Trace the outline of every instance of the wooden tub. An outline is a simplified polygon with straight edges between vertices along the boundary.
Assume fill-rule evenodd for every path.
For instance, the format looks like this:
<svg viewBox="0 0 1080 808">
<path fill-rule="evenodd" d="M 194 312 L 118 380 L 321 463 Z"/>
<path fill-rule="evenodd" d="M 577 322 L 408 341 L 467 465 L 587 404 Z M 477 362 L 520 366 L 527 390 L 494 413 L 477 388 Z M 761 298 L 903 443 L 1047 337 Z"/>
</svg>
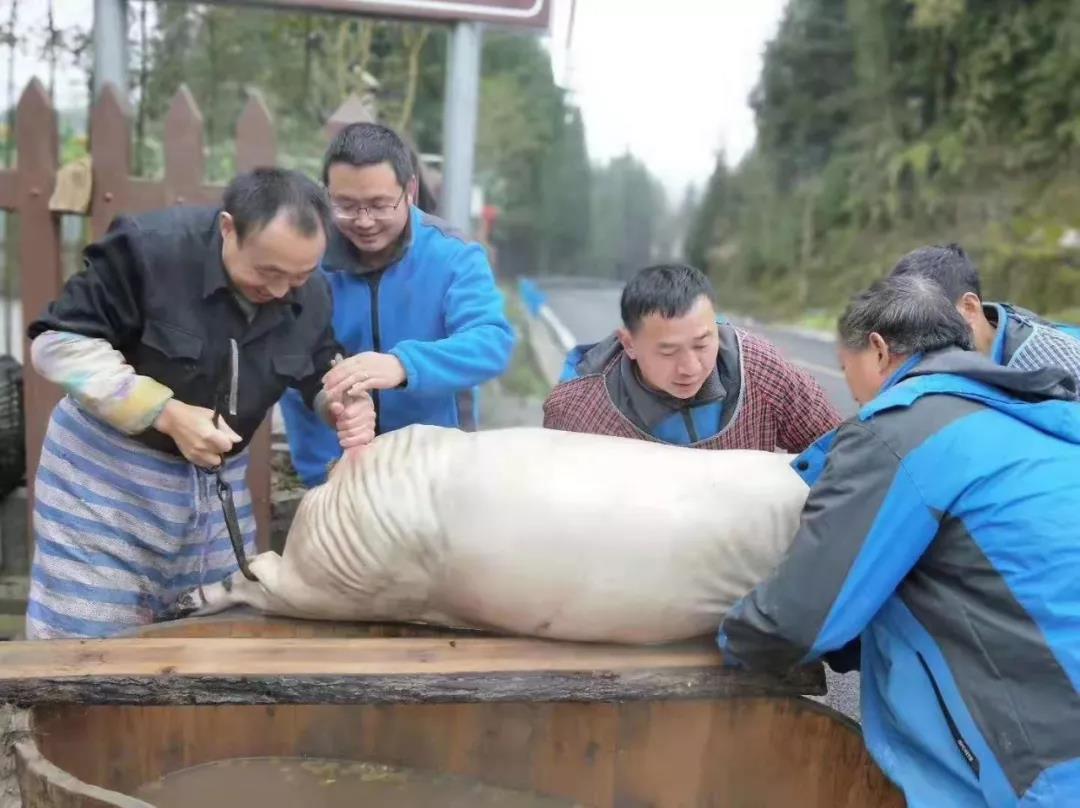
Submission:
<svg viewBox="0 0 1080 808">
<path fill-rule="evenodd" d="M 141 631 L 138 639 L 9 643 L 0 648 L 0 700 L 30 705 L 32 734 L 15 745 L 25 808 L 145 808 L 150 804 L 124 795 L 170 772 L 227 758 L 275 756 L 349 759 L 473 777 L 489 784 L 570 799 L 589 806 L 827 806 L 831 808 L 904 805 L 902 799 L 867 756 L 855 724 L 798 694 L 823 691 L 821 669 L 808 669 L 783 680 L 722 668 L 708 641 L 657 648 L 595 646 L 500 638 L 411 627 L 322 623 L 264 618 L 238 611 L 214 618 L 162 624 Z"/>
</svg>

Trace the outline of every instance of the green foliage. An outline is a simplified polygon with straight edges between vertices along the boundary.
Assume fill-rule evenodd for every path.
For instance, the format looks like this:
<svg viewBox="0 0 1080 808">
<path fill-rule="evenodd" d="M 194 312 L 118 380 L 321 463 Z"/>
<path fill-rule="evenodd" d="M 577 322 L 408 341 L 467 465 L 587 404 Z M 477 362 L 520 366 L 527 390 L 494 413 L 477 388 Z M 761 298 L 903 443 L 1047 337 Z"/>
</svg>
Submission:
<svg viewBox="0 0 1080 808">
<path fill-rule="evenodd" d="M 502 285 L 501 290 L 504 296 L 507 316 L 518 337 L 508 370 L 498 381 L 502 388 L 508 394 L 524 398 L 543 399 L 550 390 L 550 385 L 545 379 L 533 356 L 532 351 L 524 335 L 528 327 L 527 316 L 516 290 Z"/>
<path fill-rule="evenodd" d="M 766 50 L 759 86 L 753 97 L 759 134 L 756 150 L 735 170 L 719 164 L 709 190 L 721 176 L 727 205 L 703 204 L 686 243 L 690 260 L 706 260 L 718 283 L 740 306 L 793 315 L 806 308 L 837 309 L 848 294 L 885 272 L 901 253 L 927 242 L 960 241 L 980 260 L 989 294 L 1048 311 L 1080 306 L 1077 258 L 1059 243 L 1065 229 L 1080 226 L 1080 194 L 1072 191 L 1080 177 L 1080 4 L 1067 0 L 1020 3 L 1004 0 L 791 0 L 776 37 Z"/>
<path fill-rule="evenodd" d="M 280 163 L 318 176 L 325 147 L 324 124 L 351 92 L 364 96 L 374 78 L 380 120 L 400 130 L 423 153 L 441 153 L 448 28 L 336 14 L 303 13 L 233 4 L 153 3 L 149 0 L 131 0 L 131 91 L 134 116 L 134 172 L 155 179 L 164 171 L 163 139 L 167 111 L 180 85 L 188 86 L 203 116 L 207 179 L 223 183 L 236 171 L 235 127 L 252 87 L 260 91 L 274 118 Z M 639 164 L 632 160 L 594 169 L 589 162 L 581 113 L 553 79 L 550 56 L 538 38 L 488 28 L 485 34 L 479 109 L 476 182 L 499 212 L 493 239 L 501 275 L 614 273 L 617 265 L 639 264 L 660 250 L 659 241 L 674 238 L 658 185 Z M 0 45 L 43 48 L 82 69 L 89 83 L 89 32 L 68 30 L 48 47 L 29 34 L 12 39 L 10 19 L 0 21 Z M 85 154 L 86 140 L 74 128 L 63 127 L 63 160 Z M 0 124 L 0 155 L 11 156 L 9 126 Z M 599 231 L 590 225 L 599 216 Z"/>
<path fill-rule="evenodd" d="M 324 146 L 323 125 L 349 93 L 365 94 L 368 74 L 378 82 L 379 119 L 405 132 L 422 152 L 441 152 L 447 37 L 445 28 L 333 15 L 170 3 L 158 5 L 157 25 L 146 44 L 146 92 L 139 110 L 146 120 L 146 135 L 137 145 L 144 172 L 153 175 L 162 171 L 161 141 L 163 122 L 173 94 L 182 82 L 190 88 L 206 120 L 208 174 L 221 181 L 234 171 L 233 128 L 245 102 L 247 87 L 259 87 L 275 117 L 282 164 L 318 175 Z M 555 84 L 548 55 L 536 38 L 491 30 L 485 35 L 478 128 L 477 182 L 501 213 L 493 234 L 502 273 L 568 272 L 587 266 L 591 173 L 580 114 Z"/>
<path fill-rule="evenodd" d="M 730 225 L 732 213 L 736 210 L 737 202 L 730 172 L 722 156 L 718 160 L 706 187 L 701 201 L 688 228 L 684 249 L 688 261 L 695 266 L 703 267 L 707 265 L 707 253 L 713 245 L 723 242 L 730 234 Z"/>
<path fill-rule="evenodd" d="M 274 114 L 283 164 L 315 172 L 325 145 L 322 130 L 326 121 L 351 92 L 363 96 L 368 90 L 367 75 L 377 79 L 381 120 L 404 130 L 422 151 L 438 150 L 441 138 L 441 96 L 445 70 L 445 35 L 432 36 L 421 26 L 375 20 L 274 10 L 169 3 L 158 6 L 157 24 L 145 45 L 146 62 L 137 66 L 140 76 L 145 72 L 146 91 L 138 106 L 138 115 L 146 121 L 146 135 L 139 144 L 146 174 L 162 171 L 159 151 L 153 144 L 162 139 L 164 120 L 172 97 L 181 84 L 188 85 L 204 116 L 209 175 L 218 181 L 228 177 L 235 167 L 234 126 L 246 102 L 248 87 L 259 88 Z M 409 50 L 415 46 L 419 48 L 419 64 L 409 65 Z"/>
<path fill-rule="evenodd" d="M 591 243 L 588 261 L 588 274 L 609 278 L 626 279 L 637 270 L 664 256 L 657 256 L 657 247 L 666 225 L 666 205 L 663 189 L 642 163 L 629 153 L 595 169 L 592 181 L 591 224 Z"/>
</svg>

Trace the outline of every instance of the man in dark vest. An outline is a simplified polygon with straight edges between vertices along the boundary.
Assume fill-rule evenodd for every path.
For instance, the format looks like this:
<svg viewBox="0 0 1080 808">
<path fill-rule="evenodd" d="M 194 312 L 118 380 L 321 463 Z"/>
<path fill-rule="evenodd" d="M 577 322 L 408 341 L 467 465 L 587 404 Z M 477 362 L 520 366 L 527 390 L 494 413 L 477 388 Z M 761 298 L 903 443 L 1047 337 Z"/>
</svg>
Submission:
<svg viewBox="0 0 1080 808">
<path fill-rule="evenodd" d="M 236 177 L 226 189 L 222 207 L 180 207 L 117 218 L 102 239 L 86 247 L 83 270 L 68 281 L 58 299 L 28 328 L 33 366 L 43 377 L 61 386 L 67 394 L 52 412 L 37 470 L 33 519 L 35 543 L 26 632 L 31 639 L 104 637 L 165 618 L 176 597 L 190 588 L 224 579 L 238 568 L 224 511 L 214 488 L 223 482 L 231 486 L 238 539 L 253 551 L 255 522 L 246 476 L 249 441 L 285 388 L 293 388 L 337 430 L 335 438 L 345 449 L 371 441 L 375 416 L 365 396 L 344 401 L 328 396 L 321 381 L 341 350 L 331 325 L 332 303 L 326 281 L 317 271 L 330 225 L 330 206 L 324 190 L 297 172 L 265 167 Z"/>
<path fill-rule="evenodd" d="M 641 270 L 623 289 L 621 308 L 623 327 L 601 343 L 577 348 L 569 354 L 561 383 L 551 393 L 544 404 L 544 425 L 549 428 L 641 439 L 697 448 L 803 451 L 819 436 L 834 429 L 842 420 L 820 386 L 806 373 L 783 359 L 773 345 L 717 317 L 714 291 L 704 273 L 686 265 L 660 265 Z"/>
</svg>

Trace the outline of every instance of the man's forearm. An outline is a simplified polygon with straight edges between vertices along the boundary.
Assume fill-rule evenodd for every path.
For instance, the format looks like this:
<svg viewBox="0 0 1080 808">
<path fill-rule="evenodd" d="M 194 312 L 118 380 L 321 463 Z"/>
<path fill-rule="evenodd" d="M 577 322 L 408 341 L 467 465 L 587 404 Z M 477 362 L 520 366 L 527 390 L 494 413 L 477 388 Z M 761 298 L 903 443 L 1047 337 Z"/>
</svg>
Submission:
<svg viewBox="0 0 1080 808">
<path fill-rule="evenodd" d="M 34 368 L 45 378 L 59 385 L 92 414 L 126 434 L 137 434 L 151 427 L 165 405 L 172 397 L 172 390 L 149 377 L 136 374 L 120 352 L 113 348 L 107 340 L 59 331 L 46 331 L 34 339 L 31 345 L 31 357 Z"/>
</svg>

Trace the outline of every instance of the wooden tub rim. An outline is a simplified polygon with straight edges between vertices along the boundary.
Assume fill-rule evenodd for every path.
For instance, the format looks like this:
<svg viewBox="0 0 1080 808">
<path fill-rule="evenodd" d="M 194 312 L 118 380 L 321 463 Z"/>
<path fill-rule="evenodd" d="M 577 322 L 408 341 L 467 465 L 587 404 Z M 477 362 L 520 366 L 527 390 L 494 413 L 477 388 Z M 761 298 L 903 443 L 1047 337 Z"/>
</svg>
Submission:
<svg viewBox="0 0 1080 808">
<path fill-rule="evenodd" d="M 36 781 L 48 795 L 56 789 L 69 798 L 90 801 L 95 805 L 107 806 L 111 808 L 156 808 L 152 804 L 117 791 L 86 783 L 50 761 L 41 752 L 32 734 L 27 738 L 17 741 L 13 746 L 16 762 L 20 797 L 24 805 L 36 805 L 27 801 L 35 790 L 31 786 L 31 781 Z"/>
</svg>

